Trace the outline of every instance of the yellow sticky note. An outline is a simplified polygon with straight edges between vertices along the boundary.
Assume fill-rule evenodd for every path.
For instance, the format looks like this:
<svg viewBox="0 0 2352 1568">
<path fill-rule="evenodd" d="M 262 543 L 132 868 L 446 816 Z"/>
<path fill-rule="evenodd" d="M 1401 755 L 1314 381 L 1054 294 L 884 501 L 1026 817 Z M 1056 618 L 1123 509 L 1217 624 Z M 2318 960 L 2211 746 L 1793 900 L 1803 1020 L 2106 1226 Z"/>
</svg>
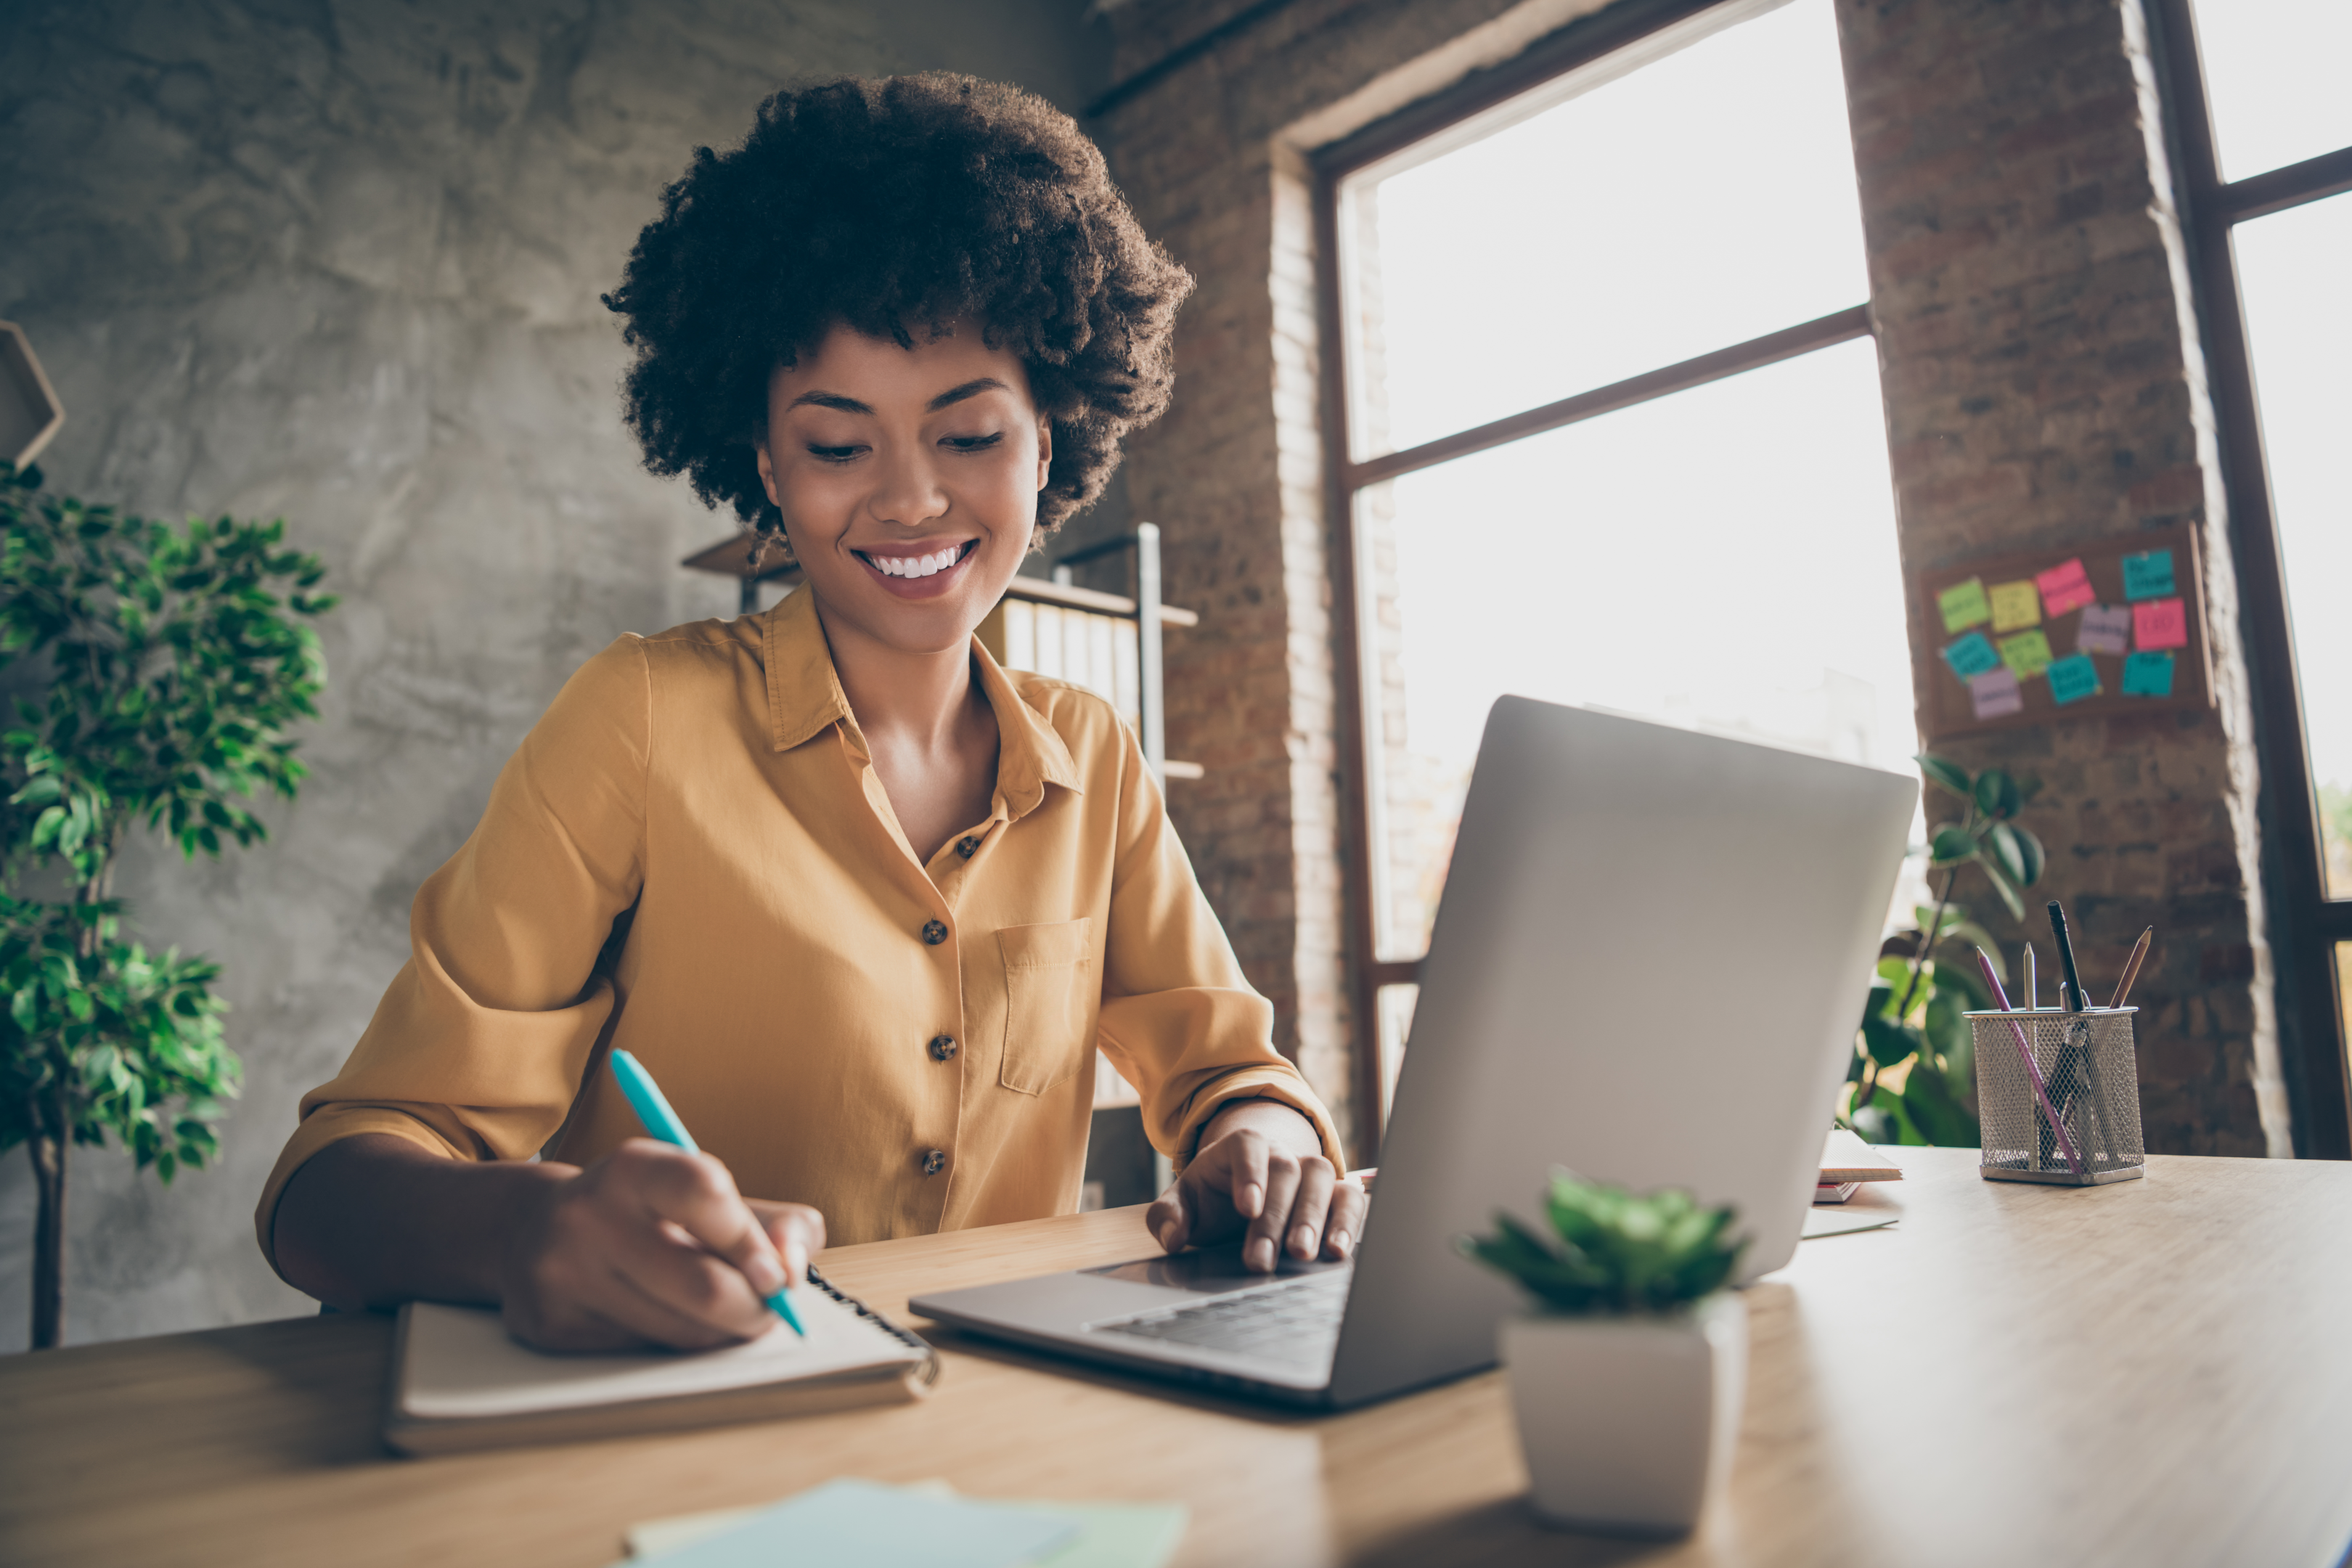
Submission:
<svg viewBox="0 0 2352 1568">
<path fill-rule="evenodd" d="M 2001 660 L 2021 681 L 2043 673 L 2053 662 L 2053 651 L 2044 632 L 2035 629 L 2001 639 L 1997 646 Z"/>
<path fill-rule="evenodd" d="M 1984 623 L 1993 616 L 1980 578 L 1972 577 L 1938 593 L 1937 603 L 1947 634 L 1955 634 Z"/>
<path fill-rule="evenodd" d="M 1993 631 L 1996 635 L 2038 626 L 2042 623 L 2042 609 L 2040 596 L 2034 583 L 2028 579 L 1995 584 L 1989 591 Z"/>
</svg>

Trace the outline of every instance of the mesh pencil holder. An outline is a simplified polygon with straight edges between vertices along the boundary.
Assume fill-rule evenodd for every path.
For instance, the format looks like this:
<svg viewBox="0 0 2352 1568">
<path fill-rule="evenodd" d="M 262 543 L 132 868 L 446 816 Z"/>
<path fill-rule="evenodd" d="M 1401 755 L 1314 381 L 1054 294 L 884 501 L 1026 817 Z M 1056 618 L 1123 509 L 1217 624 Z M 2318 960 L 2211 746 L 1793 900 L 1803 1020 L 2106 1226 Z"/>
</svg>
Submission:
<svg viewBox="0 0 2352 1568">
<path fill-rule="evenodd" d="M 2137 1007 L 2071 1014 L 2053 1009 L 2014 1012 L 1971 1012 L 1981 1136 L 1980 1174 L 1984 1179 L 2080 1185 L 2100 1184 L 2142 1177 L 2145 1158 L 2138 1103 L 2133 1021 Z M 2042 1083 L 2039 1093 L 2024 1060 L 2029 1049 Z"/>
</svg>

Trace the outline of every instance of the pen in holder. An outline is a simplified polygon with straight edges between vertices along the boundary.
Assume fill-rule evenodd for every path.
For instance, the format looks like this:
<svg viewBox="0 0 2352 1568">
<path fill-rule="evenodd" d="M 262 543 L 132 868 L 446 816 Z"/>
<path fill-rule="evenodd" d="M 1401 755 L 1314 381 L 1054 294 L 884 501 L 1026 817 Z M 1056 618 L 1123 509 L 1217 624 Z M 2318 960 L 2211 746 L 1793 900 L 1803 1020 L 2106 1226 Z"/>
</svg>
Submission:
<svg viewBox="0 0 2352 1568">
<path fill-rule="evenodd" d="M 2053 1009 L 1968 1012 L 1974 1037 L 1981 1140 L 1980 1174 L 1984 1179 L 2081 1185 L 2100 1184 L 2142 1177 L 2145 1159 L 2137 1093 L 2133 1021 L 2137 1007 L 2070 1013 Z M 2021 1037 L 2043 1082 L 2039 1096 L 2020 1048 Z"/>
</svg>

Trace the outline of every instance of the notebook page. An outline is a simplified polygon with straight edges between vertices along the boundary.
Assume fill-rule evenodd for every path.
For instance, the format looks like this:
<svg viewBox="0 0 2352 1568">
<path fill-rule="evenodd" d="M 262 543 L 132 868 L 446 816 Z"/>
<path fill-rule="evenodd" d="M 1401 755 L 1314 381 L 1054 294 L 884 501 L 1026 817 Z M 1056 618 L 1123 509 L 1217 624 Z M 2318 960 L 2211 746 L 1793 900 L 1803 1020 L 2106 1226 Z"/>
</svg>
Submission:
<svg viewBox="0 0 2352 1568">
<path fill-rule="evenodd" d="M 496 1310 L 417 1302 L 410 1307 L 400 1412 L 414 1419 L 488 1417 L 703 1394 L 914 1362 L 921 1353 L 820 1289 L 795 1289 L 793 1300 L 808 1331 L 803 1341 L 781 1322 L 759 1340 L 707 1352 L 557 1355 L 530 1350 L 510 1339 Z"/>
</svg>

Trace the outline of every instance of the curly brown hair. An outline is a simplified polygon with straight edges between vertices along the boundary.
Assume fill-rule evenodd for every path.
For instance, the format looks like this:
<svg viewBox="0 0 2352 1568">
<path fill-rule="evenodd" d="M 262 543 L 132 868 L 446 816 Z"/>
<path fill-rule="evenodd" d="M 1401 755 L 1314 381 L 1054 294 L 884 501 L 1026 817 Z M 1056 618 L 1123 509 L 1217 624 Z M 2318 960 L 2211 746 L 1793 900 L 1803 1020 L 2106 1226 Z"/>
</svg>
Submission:
<svg viewBox="0 0 2352 1568">
<path fill-rule="evenodd" d="M 1097 499 L 1119 459 L 1119 438 L 1163 412 L 1171 392 L 1173 319 L 1193 279 L 1141 231 L 1095 146 L 1068 116 L 1023 89 L 956 74 L 927 73 L 876 79 L 843 79 L 770 96 L 740 148 L 723 155 L 698 147 L 688 173 L 665 191 L 662 216 L 641 232 L 618 288 L 603 301 L 622 318 L 636 357 L 624 382 L 625 411 L 655 475 L 686 475 L 707 505 L 728 505 L 763 539 L 782 527 L 758 476 L 753 443 L 766 429 L 768 381 L 839 324 L 908 346 L 961 317 L 981 322 L 991 347 L 1010 347 L 1024 363 L 1040 411 L 1051 420 L 1054 456 L 1038 510 L 1042 535 Z"/>
</svg>

